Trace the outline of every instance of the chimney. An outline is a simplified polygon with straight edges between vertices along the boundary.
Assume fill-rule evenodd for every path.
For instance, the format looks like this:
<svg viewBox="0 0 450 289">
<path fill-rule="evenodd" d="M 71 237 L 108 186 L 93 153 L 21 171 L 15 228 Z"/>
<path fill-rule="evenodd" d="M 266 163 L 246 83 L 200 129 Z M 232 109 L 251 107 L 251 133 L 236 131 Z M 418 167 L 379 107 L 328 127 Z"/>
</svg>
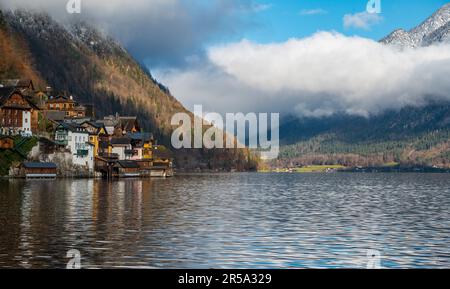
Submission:
<svg viewBox="0 0 450 289">
<path fill-rule="evenodd" d="M 71 94 L 69 98 L 71 100 L 73 100 L 73 96 Z"/>
</svg>

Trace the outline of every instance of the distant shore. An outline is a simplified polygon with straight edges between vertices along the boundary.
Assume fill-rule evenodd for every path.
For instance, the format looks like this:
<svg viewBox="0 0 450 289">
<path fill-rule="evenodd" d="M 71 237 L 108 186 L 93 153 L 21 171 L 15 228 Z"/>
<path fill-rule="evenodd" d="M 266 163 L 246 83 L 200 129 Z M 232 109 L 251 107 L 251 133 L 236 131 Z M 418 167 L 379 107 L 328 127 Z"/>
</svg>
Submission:
<svg viewBox="0 0 450 289">
<path fill-rule="evenodd" d="M 397 164 L 390 164 L 385 166 L 376 166 L 364 167 L 360 166 L 356 167 L 346 167 L 338 165 L 319 165 L 307 166 L 288 168 L 274 168 L 262 170 L 258 171 L 262 173 L 267 173 L 271 172 L 276 173 L 336 173 L 340 172 L 361 173 L 450 173 L 450 168 L 444 168 L 425 166 L 409 166 Z"/>
</svg>

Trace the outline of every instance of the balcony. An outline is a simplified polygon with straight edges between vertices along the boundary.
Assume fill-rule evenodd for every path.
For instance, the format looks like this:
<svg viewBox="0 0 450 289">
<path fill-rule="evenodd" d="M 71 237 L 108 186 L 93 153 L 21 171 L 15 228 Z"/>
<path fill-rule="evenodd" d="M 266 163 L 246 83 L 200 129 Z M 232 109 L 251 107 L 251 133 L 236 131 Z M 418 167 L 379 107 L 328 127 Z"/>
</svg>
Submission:
<svg viewBox="0 0 450 289">
<path fill-rule="evenodd" d="M 68 145 L 68 141 L 66 140 L 57 140 L 59 139 L 55 140 L 55 144 L 59 145 L 60 146 L 66 146 Z"/>
<path fill-rule="evenodd" d="M 84 157 L 88 156 L 89 152 L 88 150 L 80 149 L 76 151 L 78 152 L 77 153 L 76 155 L 80 157 Z"/>
</svg>

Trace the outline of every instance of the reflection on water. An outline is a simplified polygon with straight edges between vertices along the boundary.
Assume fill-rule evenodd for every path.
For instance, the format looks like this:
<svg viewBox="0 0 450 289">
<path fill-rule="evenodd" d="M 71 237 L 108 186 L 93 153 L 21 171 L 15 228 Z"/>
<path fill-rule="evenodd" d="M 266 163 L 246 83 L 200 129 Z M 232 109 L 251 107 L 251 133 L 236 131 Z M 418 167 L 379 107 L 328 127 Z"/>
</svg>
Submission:
<svg viewBox="0 0 450 289">
<path fill-rule="evenodd" d="M 212 268 L 345 267 L 365 268 L 367 261 L 367 249 L 380 250 L 382 267 L 450 267 L 450 221 L 449 216 L 450 194 L 450 176 L 445 174 L 250 174 L 223 174 L 180 176 L 169 179 L 140 179 L 109 182 L 100 180 L 0 180 L 0 267 L 64 268 L 68 260 L 65 256 L 68 249 L 78 249 L 81 253 L 81 260 L 83 268 L 112 267 Z"/>
</svg>

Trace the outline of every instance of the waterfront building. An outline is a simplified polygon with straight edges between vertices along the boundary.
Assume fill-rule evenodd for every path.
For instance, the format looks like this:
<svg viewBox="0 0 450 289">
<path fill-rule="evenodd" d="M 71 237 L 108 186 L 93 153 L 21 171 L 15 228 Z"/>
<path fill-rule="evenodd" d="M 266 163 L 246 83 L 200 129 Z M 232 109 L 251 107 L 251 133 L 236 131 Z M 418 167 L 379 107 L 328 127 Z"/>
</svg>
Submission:
<svg viewBox="0 0 450 289">
<path fill-rule="evenodd" d="M 117 154 L 119 160 L 128 160 L 132 158 L 133 154 L 133 152 L 131 144 L 131 138 L 127 137 L 112 137 L 110 141 L 109 146 L 110 146 L 109 153 L 116 154 Z"/>
<path fill-rule="evenodd" d="M 102 123 L 91 121 L 86 121 L 81 124 L 81 127 L 85 128 L 86 130 L 89 134 L 89 142 L 94 145 L 94 157 L 98 157 L 100 150 L 100 141 L 106 141 L 108 140 L 108 136 L 104 124 Z"/>
<path fill-rule="evenodd" d="M 21 175 L 27 178 L 55 178 L 57 175 L 57 165 L 53 163 L 33 162 L 24 162 L 21 166 Z"/>
<path fill-rule="evenodd" d="M 55 143 L 59 146 L 71 152 L 72 157 L 72 161 L 74 165 L 78 165 L 84 167 L 90 171 L 94 171 L 94 149 L 95 145 L 89 142 L 89 132 L 83 127 L 79 125 L 62 122 L 57 127 L 55 133 Z"/>
<path fill-rule="evenodd" d="M 131 138 L 131 142 L 133 153 L 130 158 L 130 159 L 135 160 L 140 160 L 144 159 L 147 160 L 152 158 L 152 148 L 154 141 L 153 134 L 151 133 L 142 133 L 138 132 L 140 133 L 131 133 L 126 135 Z"/>
</svg>

